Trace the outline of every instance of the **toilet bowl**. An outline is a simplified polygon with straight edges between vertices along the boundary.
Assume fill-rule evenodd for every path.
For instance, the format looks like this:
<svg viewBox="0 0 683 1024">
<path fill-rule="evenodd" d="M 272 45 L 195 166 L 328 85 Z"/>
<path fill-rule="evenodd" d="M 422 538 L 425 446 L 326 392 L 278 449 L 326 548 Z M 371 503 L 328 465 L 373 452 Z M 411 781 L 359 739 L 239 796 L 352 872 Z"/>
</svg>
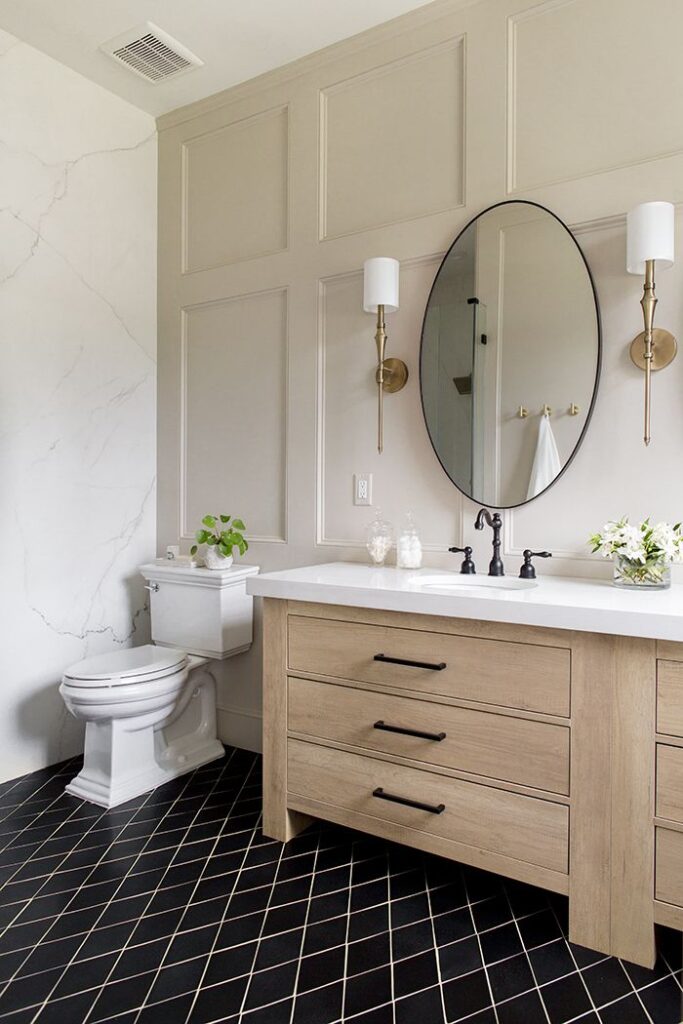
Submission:
<svg viewBox="0 0 683 1024">
<path fill-rule="evenodd" d="M 224 749 L 216 735 L 216 687 L 209 660 L 223 659 L 249 648 L 252 638 L 252 598 L 246 594 L 246 578 L 259 570 L 250 566 L 219 573 L 204 569 L 171 569 L 154 565 L 141 567 L 151 593 L 152 637 L 163 636 L 162 642 L 111 652 L 88 658 L 66 669 L 59 690 L 71 715 L 85 722 L 84 768 L 65 788 L 68 793 L 106 808 L 115 807 L 167 781 L 224 755 Z M 168 626 L 182 636 L 183 646 L 168 646 Z M 162 596 L 155 610 L 155 598 Z"/>
</svg>

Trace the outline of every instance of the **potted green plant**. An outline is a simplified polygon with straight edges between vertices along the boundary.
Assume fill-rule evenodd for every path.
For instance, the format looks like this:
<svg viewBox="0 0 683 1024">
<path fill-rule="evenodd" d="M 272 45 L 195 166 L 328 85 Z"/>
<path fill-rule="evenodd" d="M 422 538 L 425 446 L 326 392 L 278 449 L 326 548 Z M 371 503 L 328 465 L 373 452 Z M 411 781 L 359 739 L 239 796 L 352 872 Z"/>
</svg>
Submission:
<svg viewBox="0 0 683 1024">
<path fill-rule="evenodd" d="M 233 548 L 238 548 L 240 555 L 244 555 L 248 548 L 248 544 L 242 532 L 246 529 L 244 522 L 238 518 L 233 518 L 228 515 L 222 514 L 218 516 L 207 515 L 202 518 L 202 527 L 195 534 L 198 543 L 193 545 L 190 550 L 193 556 L 197 553 L 199 545 L 207 544 L 204 560 L 206 567 L 213 570 L 229 569 L 233 561 Z"/>
</svg>

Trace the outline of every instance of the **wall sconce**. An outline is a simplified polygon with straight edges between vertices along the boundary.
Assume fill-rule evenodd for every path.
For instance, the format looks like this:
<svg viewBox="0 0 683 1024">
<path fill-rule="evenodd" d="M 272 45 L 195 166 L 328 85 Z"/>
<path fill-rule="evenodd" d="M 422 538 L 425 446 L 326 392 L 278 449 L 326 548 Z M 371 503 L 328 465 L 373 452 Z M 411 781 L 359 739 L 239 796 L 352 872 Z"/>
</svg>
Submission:
<svg viewBox="0 0 683 1024">
<path fill-rule="evenodd" d="M 644 289 L 641 301 L 645 329 L 631 343 L 630 352 L 633 363 L 645 372 L 644 439 L 645 446 L 649 445 L 650 440 L 651 373 L 669 365 L 676 356 L 677 344 L 673 335 L 667 330 L 653 327 L 657 300 L 655 294 L 655 260 L 667 269 L 674 263 L 674 205 L 668 202 L 648 202 L 635 207 L 627 215 L 627 269 L 629 273 L 645 276 Z"/>
<path fill-rule="evenodd" d="M 385 314 L 397 311 L 399 306 L 399 261 L 392 258 L 379 257 L 369 259 L 364 262 L 364 311 L 377 315 L 377 327 L 375 338 L 377 349 L 378 362 L 375 378 L 378 389 L 378 452 L 383 453 L 383 392 L 395 393 L 404 387 L 408 378 L 408 368 L 402 360 L 394 358 L 385 358 L 385 352 L 387 336 L 385 326 Z"/>
</svg>

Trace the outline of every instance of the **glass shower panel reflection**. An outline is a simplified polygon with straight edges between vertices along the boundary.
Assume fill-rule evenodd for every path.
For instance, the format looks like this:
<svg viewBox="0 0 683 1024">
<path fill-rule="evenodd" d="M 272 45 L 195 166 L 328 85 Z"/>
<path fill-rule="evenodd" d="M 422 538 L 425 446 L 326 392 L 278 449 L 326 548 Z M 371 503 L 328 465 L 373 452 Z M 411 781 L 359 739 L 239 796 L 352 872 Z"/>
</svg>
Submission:
<svg viewBox="0 0 683 1024">
<path fill-rule="evenodd" d="M 478 369 L 482 319 L 486 311 L 471 297 L 453 301 L 431 302 L 424 329 L 434 343 L 429 348 L 429 360 L 423 361 L 422 370 L 423 401 L 429 408 L 431 421 L 435 424 L 439 440 L 440 457 L 447 472 L 465 474 L 471 486 L 474 468 L 473 449 L 476 416 L 482 413 L 475 396 Z M 483 451 L 476 456 L 483 459 Z"/>
</svg>

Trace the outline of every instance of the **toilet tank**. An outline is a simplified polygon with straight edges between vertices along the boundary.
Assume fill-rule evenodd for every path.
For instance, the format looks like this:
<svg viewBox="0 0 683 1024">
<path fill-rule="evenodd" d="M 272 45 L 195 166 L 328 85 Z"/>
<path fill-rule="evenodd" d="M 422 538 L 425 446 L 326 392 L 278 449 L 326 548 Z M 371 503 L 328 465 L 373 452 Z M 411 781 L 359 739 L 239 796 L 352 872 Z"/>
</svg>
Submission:
<svg viewBox="0 0 683 1024">
<path fill-rule="evenodd" d="M 249 649 L 253 638 L 253 598 L 246 593 L 246 581 L 249 576 L 258 574 L 259 566 L 244 565 L 234 566 L 227 570 L 214 570 L 176 566 L 165 562 L 145 564 L 139 568 L 149 587 L 152 640 L 158 645 L 181 648 L 188 653 L 221 660 Z"/>
</svg>

